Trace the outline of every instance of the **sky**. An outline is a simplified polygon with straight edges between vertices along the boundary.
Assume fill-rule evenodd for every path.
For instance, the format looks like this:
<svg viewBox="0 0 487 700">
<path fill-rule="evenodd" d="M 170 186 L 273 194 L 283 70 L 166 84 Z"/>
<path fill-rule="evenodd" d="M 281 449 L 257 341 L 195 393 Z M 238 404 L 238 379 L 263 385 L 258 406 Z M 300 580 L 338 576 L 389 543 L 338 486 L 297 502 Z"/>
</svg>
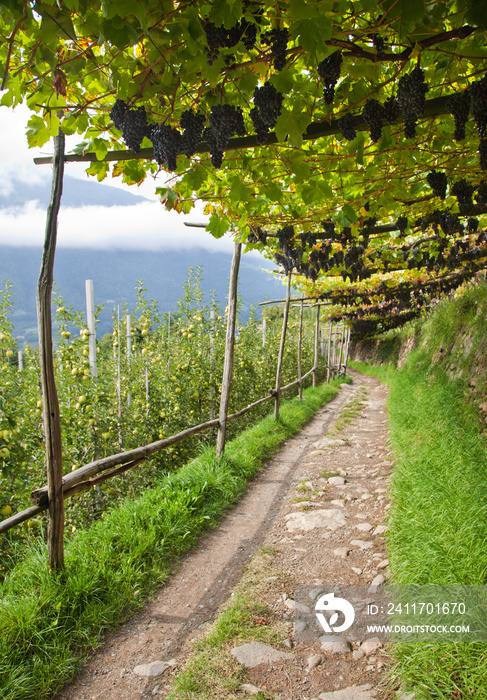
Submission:
<svg viewBox="0 0 487 700">
<path fill-rule="evenodd" d="M 229 236 L 216 240 L 202 228 L 187 228 L 183 222 L 205 222 L 209 218 L 203 215 L 203 206 L 196 207 L 188 216 L 166 211 L 154 193 L 155 187 L 164 185 L 164 172 L 158 181 L 149 178 L 140 186 L 127 186 L 120 182 L 120 178 L 106 177 L 103 184 L 123 189 L 131 193 L 147 197 L 150 201 L 130 206 L 65 208 L 61 205 L 58 232 L 58 246 L 65 247 L 115 248 L 145 250 L 185 249 L 198 247 L 217 252 L 232 252 L 234 243 Z M 0 191 L 8 191 L 12 177 L 29 183 L 51 180 L 51 165 L 34 165 L 33 158 L 38 155 L 53 155 L 52 142 L 40 148 L 28 149 L 25 131 L 30 112 L 25 106 L 19 106 L 14 110 L 0 105 Z M 8 210 L 0 209 L 0 244 L 17 245 L 43 245 L 46 211 L 35 202 L 26 202 L 22 209 Z M 84 171 L 85 163 L 65 163 L 65 174 L 78 178 L 96 181 L 94 177 L 89 178 Z M 67 151 L 83 139 L 78 135 L 67 138 Z"/>
</svg>

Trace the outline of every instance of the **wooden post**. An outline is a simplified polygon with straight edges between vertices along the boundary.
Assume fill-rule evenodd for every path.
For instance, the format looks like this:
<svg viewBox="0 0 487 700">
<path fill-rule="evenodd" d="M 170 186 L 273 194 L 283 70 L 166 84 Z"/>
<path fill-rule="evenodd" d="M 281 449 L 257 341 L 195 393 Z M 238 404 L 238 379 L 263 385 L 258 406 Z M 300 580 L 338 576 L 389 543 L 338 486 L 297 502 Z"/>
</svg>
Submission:
<svg viewBox="0 0 487 700">
<path fill-rule="evenodd" d="M 20 373 L 23 369 L 23 353 L 20 349 L 18 352 L 18 370 Z"/>
<path fill-rule="evenodd" d="M 319 334 L 320 336 L 319 328 L 320 312 L 320 308 L 319 303 L 317 306 L 315 328 L 315 345 L 314 362 L 313 383 L 313 387 L 318 386 L 318 374 L 319 352 Z"/>
<path fill-rule="evenodd" d="M 342 362 L 343 350 L 346 332 L 345 324 L 343 322 L 342 324 L 342 328 L 340 346 L 338 361 L 338 376 L 340 375 L 342 366 Z"/>
<path fill-rule="evenodd" d="M 132 350 L 132 344 L 131 321 L 131 315 L 126 315 L 126 342 L 127 364 L 128 367 L 130 365 Z M 131 404 L 131 393 L 128 393 L 127 398 L 127 405 L 130 406 Z"/>
<path fill-rule="evenodd" d="M 213 307 L 210 311 L 210 327 L 209 331 L 210 351 L 210 380 L 213 380 L 214 371 L 215 357 L 216 353 L 215 348 L 214 327 L 215 321 L 215 311 Z M 210 420 L 213 420 L 215 416 L 215 388 L 212 383 L 210 390 Z"/>
<path fill-rule="evenodd" d="M 343 365 L 344 367 L 344 377 L 345 375 L 346 377 L 348 356 L 349 344 L 351 330 L 349 327 L 346 332 L 347 332 L 347 335 L 345 343 L 345 353 Z"/>
<path fill-rule="evenodd" d="M 126 339 L 127 357 L 127 361 L 130 362 L 132 351 L 132 345 L 131 322 L 131 315 L 126 315 Z"/>
<path fill-rule="evenodd" d="M 301 380 L 302 372 L 302 338 L 303 316 L 303 300 L 301 300 L 299 321 L 298 342 L 298 359 L 297 357 L 298 365 L 298 377 L 299 381 L 298 388 L 298 392 L 299 400 L 302 400 L 302 378 Z"/>
<path fill-rule="evenodd" d="M 286 298 L 284 309 L 284 313 L 279 353 L 276 376 L 274 417 L 277 421 L 279 414 L 280 391 L 281 383 L 282 367 L 283 361 L 286 335 L 290 303 L 290 296 L 292 272 L 289 272 L 288 276 L 288 280 Z"/>
<path fill-rule="evenodd" d="M 263 316 L 262 343 L 263 348 L 266 344 L 266 318 L 267 317 Z"/>
<path fill-rule="evenodd" d="M 61 570 L 64 564 L 64 503 L 62 485 L 62 446 L 59 404 L 54 372 L 52 333 L 51 303 L 53 280 L 53 271 L 57 234 L 57 222 L 63 186 L 65 136 L 60 130 L 54 141 L 54 158 L 51 195 L 48 207 L 43 254 L 37 289 L 37 307 L 39 334 L 40 376 L 42 394 L 49 510 L 48 541 L 48 554 L 50 567 L 55 570 Z"/>
<path fill-rule="evenodd" d="M 235 330 L 237 309 L 237 293 L 238 275 L 241 253 L 241 243 L 235 242 L 230 276 L 229 291 L 227 325 L 225 352 L 219 415 L 219 423 L 216 446 L 216 456 L 219 457 L 223 454 L 225 443 L 226 426 L 234 359 Z"/>
<path fill-rule="evenodd" d="M 331 351 L 331 345 L 332 327 L 332 323 L 330 320 L 328 329 L 329 333 L 328 338 L 328 342 L 327 363 L 327 383 L 331 382 L 330 381 L 330 375 L 331 369 L 330 365 Z"/>
<path fill-rule="evenodd" d="M 94 303 L 93 280 L 85 280 L 86 295 L 87 317 L 87 324 L 89 332 L 89 355 L 90 373 L 92 377 L 97 378 L 97 372 L 96 341 L 95 314 L 94 311 Z"/>
</svg>

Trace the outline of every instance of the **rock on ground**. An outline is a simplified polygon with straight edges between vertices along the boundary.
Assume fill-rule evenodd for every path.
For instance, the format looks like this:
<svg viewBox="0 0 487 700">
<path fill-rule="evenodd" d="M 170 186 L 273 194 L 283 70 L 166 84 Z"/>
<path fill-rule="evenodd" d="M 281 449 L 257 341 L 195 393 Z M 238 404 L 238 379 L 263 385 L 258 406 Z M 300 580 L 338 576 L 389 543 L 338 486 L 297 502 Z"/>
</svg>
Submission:
<svg viewBox="0 0 487 700">
<path fill-rule="evenodd" d="M 370 685 L 366 684 L 367 685 L 355 686 L 350 686 L 350 687 L 334 691 L 322 693 L 319 696 L 319 700 L 371 700 L 374 698 L 375 694 Z"/>
<path fill-rule="evenodd" d="M 346 525 L 346 517 L 342 510 L 334 509 L 320 509 L 312 512 L 289 513 L 286 517 L 286 525 L 288 530 L 292 532 L 297 530 L 308 531 L 318 528 L 327 528 L 333 531 Z"/>
<path fill-rule="evenodd" d="M 251 668 L 264 663 L 270 663 L 290 659 L 294 659 L 294 654 L 280 651 L 260 642 L 251 642 L 239 647 L 235 647 L 230 651 L 236 658 L 238 662 L 246 667 Z"/>
</svg>

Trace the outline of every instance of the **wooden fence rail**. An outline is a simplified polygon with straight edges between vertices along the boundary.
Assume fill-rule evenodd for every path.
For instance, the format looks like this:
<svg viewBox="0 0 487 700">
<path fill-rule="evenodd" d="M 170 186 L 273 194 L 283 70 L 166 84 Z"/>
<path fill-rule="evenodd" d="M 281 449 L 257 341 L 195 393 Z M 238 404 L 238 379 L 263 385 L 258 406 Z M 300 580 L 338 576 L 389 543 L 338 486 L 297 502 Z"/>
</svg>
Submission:
<svg viewBox="0 0 487 700">
<path fill-rule="evenodd" d="M 141 464 L 147 457 L 189 437 L 219 425 L 219 419 L 214 419 L 187 429 L 176 434 L 150 444 L 91 462 L 65 475 L 62 486 L 64 499 L 91 488 L 101 482 L 118 475 Z M 0 534 L 48 509 L 49 505 L 47 485 L 32 492 L 31 499 L 34 505 L 0 522 Z M 275 398 L 276 393 L 275 389 L 271 389 L 268 395 L 256 401 L 233 414 L 227 415 L 227 422 L 237 419 L 257 406 Z M 281 388 L 279 393 L 289 390 L 311 375 L 315 370 L 314 365 L 306 374 Z M 108 471 L 112 467 L 118 467 Z"/>
</svg>

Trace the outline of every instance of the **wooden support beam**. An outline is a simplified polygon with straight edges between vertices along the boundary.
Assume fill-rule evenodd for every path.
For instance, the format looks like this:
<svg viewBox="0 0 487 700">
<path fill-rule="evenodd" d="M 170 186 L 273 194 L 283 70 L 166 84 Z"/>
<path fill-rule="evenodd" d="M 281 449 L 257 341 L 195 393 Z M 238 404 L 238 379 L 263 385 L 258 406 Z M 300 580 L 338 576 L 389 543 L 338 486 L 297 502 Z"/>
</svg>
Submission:
<svg viewBox="0 0 487 700">
<path fill-rule="evenodd" d="M 51 304 L 53 280 L 53 271 L 57 234 L 57 222 L 63 185 L 65 137 L 60 130 L 54 141 L 55 151 L 50 202 L 48 206 L 43 255 L 37 289 L 37 305 L 39 336 L 40 376 L 43 406 L 43 419 L 45 442 L 48 500 L 49 499 L 48 553 L 50 567 L 58 572 L 64 565 L 64 506 L 62 476 L 63 469 L 62 460 L 62 446 L 59 404 L 55 379 L 53 355 Z"/>
<path fill-rule="evenodd" d="M 235 242 L 230 276 L 228 306 L 227 324 L 225 353 L 219 416 L 219 426 L 217 435 L 216 452 L 217 457 L 221 456 L 224 452 L 227 417 L 233 369 L 234 350 L 235 340 L 235 332 L 237 309 L 237 298 L 238 276 L 242 244 L 239 242 Z"/>
<path fill-rule="evenodd" d="M 303 140 L 315 141 L 320 138 L 335 135 L 341 133 L 341 128 L 338 117 L 337 119 L 325 120 L 311 123 L 303 135 Z M 256 135 L 251 135 L 229 139 L 225 151 L 250 149 L 279 143 L 275 132 L 270 132 L 264 144 L 258 141 Z M 102 160 L 104 162 L 116 162 L 126 160 L 154 160 L 154 148 L 143 148 L 136 153 L 128 149 L 108 152 Z M 427 100 L 422 120 L 441 115 L 446 112 L 446 104 L 452 95 L 447 95 Z M 86 153 L 81 155 L 75 154 L 65 156 L 65 162 L 98 162 L 97 154 L 93 153 Z M 355 128 L 357 132 L 370 130 L 370 125 L 358 114 L 355 118 Z M 53 157 L 34 157 L 34 164 L 52 164 Z M 196 149 L 196 153 L 209 153 L 210 149 L 206 142 L 201 142 Z M 402 116 L 398 116 L 398 123 L 402 122 Z"/>
</svg>

